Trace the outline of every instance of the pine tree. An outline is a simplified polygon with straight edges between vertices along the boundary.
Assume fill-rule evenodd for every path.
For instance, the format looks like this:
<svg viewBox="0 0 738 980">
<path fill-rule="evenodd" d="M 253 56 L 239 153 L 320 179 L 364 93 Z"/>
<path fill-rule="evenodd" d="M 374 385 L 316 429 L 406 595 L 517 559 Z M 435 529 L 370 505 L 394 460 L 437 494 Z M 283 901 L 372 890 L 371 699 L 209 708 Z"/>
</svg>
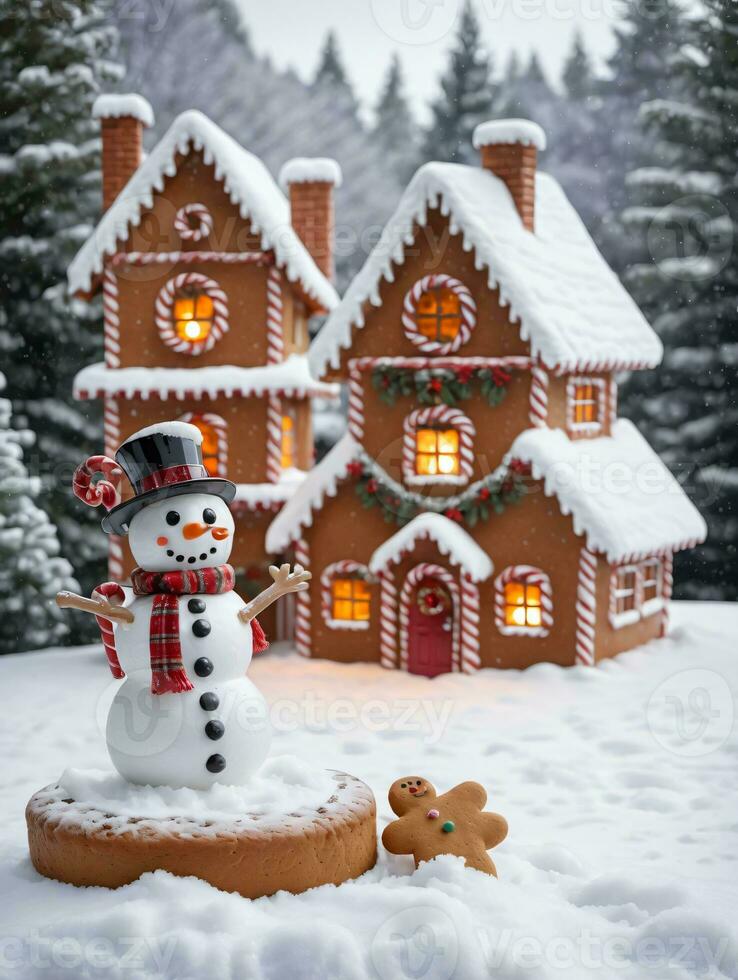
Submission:
<svg viewBox="0 0 738 980">
<path fill-rule="evenodd" d="M 687 42 L 673 66 L 682 90 L 679 98 L 650 100 L 641 107 L 642 144 L 653 146 L 654 165 L 634 170 L 628 182 L 634 200 L 623 216 L 624 229 L 641 247 L 643 257 L 628 270 L 626 282 L 665 343 L 665 357 L 659 373 L 633 373 L 622 393 L 623 406 L 690 492 L 708 520 L 709 538 L 705 546 L 680 556 L 677 563 L 677 594 L 695 597 L 738 599 L 738 363 L 735 357 L 738 321 L 738 267 L 733 244 L 738 238 L 738 43 L 738 7 L 730 0 L 704 0 L 705 15 L 690 25 Z"/>
<path fill-rule="evenodd" d="M 423 160 L 436 160 L 462 162 L 473 162 L 477 155 L 472 146 L 472 134 L 476 125 L 492 117 L 494 91 L 493 87 L 491 58 L 482 46 L 480 25 L 470 1 L 466 1 L 461 13 L 459 27 L 450 54 L 447 68 L 440 81 L 441 92 L 431 106 L 431 121 L 424 135 L 421 152 Z"/>
<path fill-rule="evenodd" d="M 59 590 L 80 588 L 72 577 L 71 565 L 59 555 L 59 545 L 56 530 L 46 514 L 34 501 L 39 491 L 39 480 L 29 476 L 23 461 L 23 447 L 32 445 L 34 438 L 31 432 L 11 429 L 11 402 L 0 397 L 0 655 L 51 645 L 60 641 L 68 631 L 60 609 L 55 604 L 54 597 Z M 5 387 L 5 380 L 0 374 L 0 390 Z"/>
<path fill-rule="evenodd" d="M 589 56 L 585 48 L 581 32 L 575 31 L 571 49 L 564 63 L 562 71 L 562 80 L 565 91 L 570 100 L 581 102 L 592 95 L 594 87 L 594 74 Z"/>
<path fill-rule="evenodd" d="M 21 5 L 15 0 L 0 0 L 0 203 L 4 224 L 0 270 L 0 345 L 11 398 L 22 421 L 34 429 L 38 437 L 32 468 L 42 476 L 41 503 L 59 529 L 63 553 L 71 558 L 84 588 L 92 588 L 103 573 L 104 537 L 99 530 L 99 518 L 78 505 L 69 488 L 74 467 L 87 452 L 99 448 L 102 433 L 96 406 L 72 402 L 72 378 L 83 365 L 101 359 L 101 333 L 98 310 L 69 299 L 66 292 L 66 266 L 91 231 L 100 206 L 98 125 L 91 119 L 92 102 L 102 87 L 120 76 L 109 57 L 115 43 L 115 31 L 105 24 L 103 7 L 95 0 L 39 0 Z"/>
<path fill-rule="evenodd" d="M 392 166 L 399 179 L 403 184 L 408 182 L 414 170 L 417 160 L 417 129 L 404 90 L 404 83 L 401 65 L 398 55 L 393 55 L 376 108 L 376 121 L 373 134 L 379 146 Z"/>
<path fill-rule="evenodd" d="M 609 78 L 601 84 L 602 106 L 601 117 L 609 121 L 601 130 L 600 166 L 608 209 L 599 227 L 594 230 L 596 240 L 613 268 L 621 275 L 631 260 L 629 236 L 623 236 L 619 216 L 627 201 L 625 177 L 633 169 L 655 159 L 650 137 L 639 123 L 638 116 L 641 105 L 650 100 L 675 96 L 681 84 L 679 73 L 674 70 L 683 42 L 683 15 L 681 0 L 626 0 L 623 16 L 615 28 L 615 50 L 608 62 Z"/>
<path fill-rule="evenodd" d="M 316 88 L 326 87 L 341 94 L 348 104 L 356 111 L 357 104 L 353 89 L 345 70 L 336 35 L 334 31 L 328 31 L 320 54 L 320 58 L 314 79 L 314 84 Z"/>
</svg>

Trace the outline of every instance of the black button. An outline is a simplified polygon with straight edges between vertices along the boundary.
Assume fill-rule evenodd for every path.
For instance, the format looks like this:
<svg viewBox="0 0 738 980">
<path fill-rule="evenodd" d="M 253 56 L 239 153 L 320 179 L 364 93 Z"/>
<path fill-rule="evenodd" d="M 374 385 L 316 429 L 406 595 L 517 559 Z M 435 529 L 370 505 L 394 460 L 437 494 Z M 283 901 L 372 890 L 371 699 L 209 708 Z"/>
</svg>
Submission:
<svg viewBox="0 0 738 980">
<path fill-rule="evenodd" d="M 207 770 L 213 773 L 220 773 L 226 768 L 226 759 L 220 754 L 212 754 L 207 760 L 206 765 Z"/>
<path fill-rule="evenodd" d="M 194 669 L 197 676 L 204 677 L 208 676 L 212 673 L 214 668 L 212 663 L 207 657 L 202 657 L 195 660 Z"/>
<path fill-rule="evenodd" d="M 218 695 L 213 692 L 205 692 L 200 696 L 199 703 L 202 709 L 206 711 L 212 711 L 218 708 L 220 703 Z"/>
<path fill-rule="evenodd" d="M 208 738 L 215 740 L 219 739 L 223 736 L 225 729 L 223 722 L 216 720 L 210 720 L 205 727 L 205 732 Z"/>
<path fill-rule="evenodd" d="M 207 636 L 211 631 L 211 626 L 208 620 L 202 619 L 197 619 L 192 626 L 192 631 L 195 636 L 201 638 Z"/>
<path fill-rule="evenodd" d="M 193 598 L 188 601 L 188 610 L 193 613 L 202 613 L 206 610 L 206 605 L 203 599 L 199 598 Z"/>
</svg>

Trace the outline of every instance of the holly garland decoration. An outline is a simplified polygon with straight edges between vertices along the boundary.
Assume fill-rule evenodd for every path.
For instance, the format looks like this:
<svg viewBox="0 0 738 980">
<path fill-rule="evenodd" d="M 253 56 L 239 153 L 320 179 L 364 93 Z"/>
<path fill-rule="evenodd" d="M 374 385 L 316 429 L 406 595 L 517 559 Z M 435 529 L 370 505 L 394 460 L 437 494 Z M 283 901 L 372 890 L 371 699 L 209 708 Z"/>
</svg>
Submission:
<svg viewBox="0 0 738 980">
<path fill-rule="evenodd" d="M 422 405 L 440 405 L 455 406 L 473 396 L 476 383 L 482 396 L 490 407 L 496 407 L 504 400 L 511 377 L 510 372 L 500 366 L 476 367 L 465 365 L 447 369 L 417 370 L 389 365 L 378 365 L 372 371 L 372 384 L 382 401 L 390 406 L 394 405 L 399 397 L 408 396 L 415 398 Z"/>
<path fill-rule="evenodd" d="M 493 513 L 501 514 L 507 505 L 519 502 L 525 492 L 525 477 L 530 476 L 530 467 L 513 459 L 504 474 L 491 476 L 469 488 L 467 493 L 453 498 L 453 504 L 437 511 L 455 522 L 472 528 L 480 521 L 486 521 Z M 357 460 L 348 465 L 348 473 L 356 479 L 355 490 L 365 509 L 379 506 L 386 522 L 403 526 L 419 514 L 436 508 L 428 505 L 439 498 L 426 498 L 421 504 L 416 496 L 408 494 L 396 485 L 391 486 L 377 477 L 368 463 Z"/>
</svg>

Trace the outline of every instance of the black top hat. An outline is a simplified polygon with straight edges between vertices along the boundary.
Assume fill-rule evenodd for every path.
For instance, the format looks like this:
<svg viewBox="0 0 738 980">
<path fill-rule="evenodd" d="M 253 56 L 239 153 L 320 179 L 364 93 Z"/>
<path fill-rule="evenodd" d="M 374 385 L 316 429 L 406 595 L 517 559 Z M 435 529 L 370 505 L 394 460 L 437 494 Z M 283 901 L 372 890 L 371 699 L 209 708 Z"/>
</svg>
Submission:
<svg viewBox="0 0 738 980">
<path fill-rule="evenodd" d="M 201 440 L 197 428 L 187 423 L 162 423 L 160 427 L 152 426 L 142 430 L 122 445 L 115 454 L 115 459 L 127 476 L 134 490 L 134 497 L 115 506 L 102 520 L 102 528 L 106 533 L 126 534 L 132 517 L 146 506 L 159 500 L 189 493 L 204 493 L 216 495 L 229 502 L 235 497 L 236 485 L 228 480 L 210 477 L 203 463 Z M 191 436 L 187 430 L 194 430 Z"/>
</svg>

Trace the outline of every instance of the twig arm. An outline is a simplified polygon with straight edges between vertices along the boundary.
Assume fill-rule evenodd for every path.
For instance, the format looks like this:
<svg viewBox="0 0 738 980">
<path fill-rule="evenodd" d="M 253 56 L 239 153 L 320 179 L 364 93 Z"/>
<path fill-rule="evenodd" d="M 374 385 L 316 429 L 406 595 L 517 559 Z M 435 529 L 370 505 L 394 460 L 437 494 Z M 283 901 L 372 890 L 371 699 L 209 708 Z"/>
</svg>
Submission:
<svg viewBox="0 0 738 980">
<path fill-rule="evenodd" d="M 117 606 L 103 600 L 90 599 L 68 591 L 60 591 L 56 597 L 56 603 L 61 608 L 71 608 L 106 618 L 110 620 L 129 624 L 133 622 L 135 617 L 131 610 L 122 606 Z"/>
<path fill-rule="evenodd" d="M 303 591 L 308 588 L 308 583 L 311 578 L 311 572 L 304 570 L 301 565 L 296 565 L 291 573 L 289 564 L 284 564 L 280 567 L 270 565 L 269 572 L 274 581 L 272 585 L 263 591 L 247 604 L 238 614 L 240 620 L 244 623 L 248 623 L 262 612 L 283 595 L 293 592 Z"/>
</svg>

